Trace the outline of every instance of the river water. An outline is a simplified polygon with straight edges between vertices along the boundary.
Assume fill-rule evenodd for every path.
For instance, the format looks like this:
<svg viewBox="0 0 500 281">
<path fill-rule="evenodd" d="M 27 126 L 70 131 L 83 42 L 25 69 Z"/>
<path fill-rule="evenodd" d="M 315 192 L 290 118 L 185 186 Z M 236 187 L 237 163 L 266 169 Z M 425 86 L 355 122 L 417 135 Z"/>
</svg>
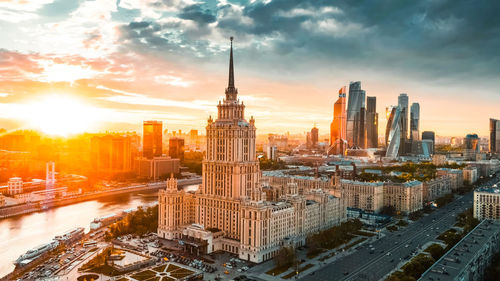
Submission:
<svg viewBox="0 0 500 281">
<path fill-rule="evenodd" d="M 0 277 L 10 273 L 14 268 L 13 261 L 28 250 L 41 244 L 48 243 L 55 236 L 63 233 L 76 227 L 85 227 L 87 233 L 91 221 L 95 218 L 114 213 L 118 214 L 127 209 L 143 205 L 152 203 L 157 201 L 157 191 L 145 191 L 126 194 L 116 195 L 112 197 L 105 197 L 91 201 L 83 202 L 71 205 L 58 207 L 41 212 L 33 213 L 0 220 Z M 193 186 L 187 186 L 186 189 L 191 189 Z"/>
</svg>

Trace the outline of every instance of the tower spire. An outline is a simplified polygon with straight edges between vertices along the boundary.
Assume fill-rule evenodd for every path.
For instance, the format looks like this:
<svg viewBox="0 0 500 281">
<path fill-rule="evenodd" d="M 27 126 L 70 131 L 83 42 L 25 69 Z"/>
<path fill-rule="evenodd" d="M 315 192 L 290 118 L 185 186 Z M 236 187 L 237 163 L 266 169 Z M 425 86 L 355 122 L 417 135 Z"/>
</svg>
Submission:
<svg viewBox="0 0 500 281">
<path fill-rule="evenodd" d="M 229 76 L 228 87 L 229 89 L 234 88 L 234 74 L 233 59 L 233 55 L 232 44 L 233 38 L 231 35 L 230 40 L 231 44 L 230 49 L 230 57 L 229 72 Z"/>
<path fill-rule="evenodd" d="M 232 101 L 236 101 L 237 99 L 237 89 L 235 88 L 234 81 L 234 72 L 233 59 L 233 55 L 232 44 L 233 38 L 231 35 L 230 39 L 231 43 L 230 49 L 230 53 L 229 72 L 229 77 L 228 86 L 225 91 L 226 95 L 226 99 Z"/>
</svg>

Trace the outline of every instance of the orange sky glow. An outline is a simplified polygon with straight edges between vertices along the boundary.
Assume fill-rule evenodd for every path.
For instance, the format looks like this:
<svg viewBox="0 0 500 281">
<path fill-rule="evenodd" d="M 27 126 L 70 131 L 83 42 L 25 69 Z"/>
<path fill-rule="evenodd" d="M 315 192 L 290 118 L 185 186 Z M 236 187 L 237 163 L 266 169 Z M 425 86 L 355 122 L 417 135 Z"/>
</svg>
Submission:
<svg viewBox="0 0 500 281">
<path fill-rule="evenodd" d="M 427 75 L 425 69 L 432 70 L 432 65 L 417 70 L 410 66 L 404 68 L 395 62 L 409 56 L 410 51 L 403 48 L 385 55 L 399 58 L 371 64 L 355 60 L 356 54 L 339 58 L 324 55 L 310 56 L 305 45 L 287 52 L 279 52 L 276 48 L 288 43 L 283 31 L 262 36 L 224 27 L 223 23 L 233 15 L 239 15 L 239 25 L 250 27 L 257 22 L 246 9 L 257 8 L 253 2 L 246 5 L 230 1 L 206 2 L 203 12 L 212 11 L 214 17 L 189 17 L 184 10 L 196 4 L 191 1 L 173 1 L 177 4 L 154 9 L 144 1 L 83 1 L 70 7 L 61 1 L 45 0 L 35 4 L 26 1 L 0 1 L 0 33 L 4 34 L 0 40 L 0 129 L 37 129 L 49 134 L 64 135 L 83 132 L 116 131 L 141 131 L 142 120 L 161 120 L 167 130 L 184 130 L 196 129 L 203 132 L 208 116 L 216 114 L 216 105 L 223 96 L 227 81 L 229 35 L 235 35 L 235 81 L 240 100 L 245 102 L 247 119 L 254 115 L 259 133 L 301 133 L 310 130 L 316 123 L 322 135 L 328 133 L 338 89 L 352 81 L 360 81 L 368 96 L 376 96 L 380 120 L 379 135 L 385 132 L 385 107 L 396 104 L 399 93 L 407 93 L 411 102 L 419 102 L 421 110 L 420 131 L 431 130 L 442 136 L 464 136 L 468 133 L 488 135 L 488 118 L 500 117 L 500 98 L 497 91 L 498 81 L 465 73 L 451 75 Z M 320 22 L 314 32 L 310 31 L 311 40 L 330 36 L 348 41 L 352 32 L 364 40 L 375 30 L 360 23 L 347 24 L 339 29 L 335 17 L 342 11 L 348 11 L 347 7 L 325 7 L 317 12 L 327 19 L 314 18 L 306 8 L 281 10 L 281 17 L 289 19 L 297 15 L 311 15 L 311 20 L 301 23 L 300 30 L 307 31 L 313 21 Z M 139 32 L 139 27 L 161 37 L 147 37 L 147 32 Z M 442 65 L 448 63 L 446 58 L 432 62 Z M 57 14 L 49 8 L 62 10 L 64 5 L 65 13 Z M 336 46 L 332 45 L 331 52 L 335 52 Z"/>
</svg>

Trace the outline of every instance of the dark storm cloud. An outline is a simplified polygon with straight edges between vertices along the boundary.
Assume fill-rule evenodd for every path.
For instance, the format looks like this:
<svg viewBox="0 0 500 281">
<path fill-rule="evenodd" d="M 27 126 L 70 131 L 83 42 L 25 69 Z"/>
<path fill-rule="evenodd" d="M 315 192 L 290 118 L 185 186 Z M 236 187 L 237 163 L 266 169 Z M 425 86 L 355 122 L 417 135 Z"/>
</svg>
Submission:
<svg viewBox="0 0 500 281">
<path fill-rule="evenodd" d="M 211 10 L 207 9 L 203 9 L 201 5 L 197 4 L 195 4 L 186 7 L 182 9 L 181 13 L 179 15 L 180 18 L 185 19 L 191 20 L 196 22 L 199 24 L 205 24 L 212 23 L 216 21 L 216 17 L 213 15 Z"/>
<path fill-rule="evenodd" d="M 124 38 L 145 39 L 139 42 L 143 49 L 145 40 L 152 49 L 165 45 L 170 36 L 176 36 L 176 41 L 208 56 L 216 49 L 201 49 L 211 41 L 208 23 L 216 23 L 214 28 L 222 34 L 232 34 L 245 41 L 249 52 L 262 42 L 264 38 L 271 38 L 267 45 L 267 50 L 261 56 L 262 63 L 268 61 L 267 55 L 276 58 L 286 55 L 297 60 L 323 61 L 328 64 L 356 64 L 360 67 L 414 73 L 431 77 L 438 75 L 466 75 L 471 72 L 490 76 L 500 74 L 499 59 L 496 54 L 500 46 L 500 18 L 495 14 L 500 8 L 500 1 L 478 0 L 403 1 L 395 0 L 371 1 L 351 1 L 347 0 L 335 1 L 274 0 L 268 3 L 241 1 L 239 8 L 230 4 L 219 6 L 206 4 L 202 5 L 196 4 L 182 8 L 176 16 L 181 19 L 197 22 L 197 30 L 183 28 L 179 26 L 156 25 L 156 30 L 147 23 L 133 23 L 122 27 Z M 296 60 L 282 60 L 281 67 L 286 68 Z M 177 46 L 169 44 L 170 50 L 175 51 Z M 184 34 L 175 33 L 181 29 Z"/>
</svg>

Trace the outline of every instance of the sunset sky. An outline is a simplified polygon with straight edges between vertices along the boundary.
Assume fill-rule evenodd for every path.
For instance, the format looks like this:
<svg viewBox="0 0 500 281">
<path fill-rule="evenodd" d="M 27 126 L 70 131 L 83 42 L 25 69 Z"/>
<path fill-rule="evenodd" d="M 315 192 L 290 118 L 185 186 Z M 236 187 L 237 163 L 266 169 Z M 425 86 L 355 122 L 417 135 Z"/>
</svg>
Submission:
<svg viewBox="0 0 500 281">
<path fill-rule="evenodd" d="M 175 130 L 203 129 L 209 115 L 214 115 L 227 83 L 229 37 L 234 35 L 235 81 L 241 99 L 247 105 L 246 116 L 255 116 L 258 133 L 304 132 L 317 123 L 321 134 L 328 133 L 338 89 L 352 81 L 360 80 L 368 96 L 376 96 L 381 123 L 379 133 L 385 130 L 385 107 L 396 104 L 399 93 L 408 93 L 411 102 L 419 102 L 421 110 L 421 130 L 435 130 L 438 135 L 459 136 L 474 132 L 484 136 L 488 134 L 488 118 L 500 118 L 500 16 L 500 1 L 431 0 L 417 1 L 326 1 L 270 0 L 264 1 L 124 0 L 79 1 L 75 0 L 0 0 L 0 127 L 11 130 L 33 128 L 50 133 L 67 132 L 118 130 L 140 130 L 142 121 L 151 119 L 162 120 L 166 129 Z"/>
</svg>

